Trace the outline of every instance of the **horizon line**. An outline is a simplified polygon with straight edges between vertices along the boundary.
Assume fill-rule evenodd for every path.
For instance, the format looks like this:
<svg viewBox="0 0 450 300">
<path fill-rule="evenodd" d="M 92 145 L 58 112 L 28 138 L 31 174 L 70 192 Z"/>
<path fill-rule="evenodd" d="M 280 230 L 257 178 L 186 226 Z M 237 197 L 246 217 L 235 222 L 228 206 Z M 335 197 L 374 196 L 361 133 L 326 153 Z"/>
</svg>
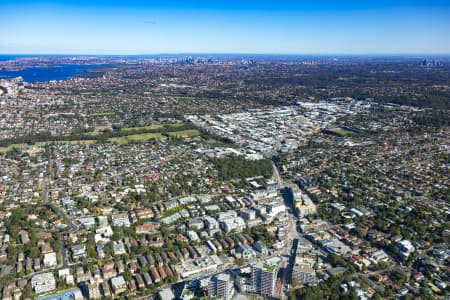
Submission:
<svg viewBox="0 0 450 300">
<path fill-rule="evenodd" d="M 391 53 L 387 52 L 383 53 L 274 53 L 266 52 L 268 53 L 248 52 L 171 52 L 149 53 L 128 54 L 108 53 L 0 53 L 0 55 L 4 56 L 8 55 L 13 56 L 85 56 L 136 56 L 134 57 L 143 56 L 152 56 L 175 55 L 225 55 L 266 56 L 298 56 L 311 57 L 315 56 L 330 57 L 336 56 L 345 57 L 357 56 L 358 57 L 364 56 L 381 57 L 385 56 L 398 57 L 427 56 L 450 56 L 450 53 Z"/>
</svg>

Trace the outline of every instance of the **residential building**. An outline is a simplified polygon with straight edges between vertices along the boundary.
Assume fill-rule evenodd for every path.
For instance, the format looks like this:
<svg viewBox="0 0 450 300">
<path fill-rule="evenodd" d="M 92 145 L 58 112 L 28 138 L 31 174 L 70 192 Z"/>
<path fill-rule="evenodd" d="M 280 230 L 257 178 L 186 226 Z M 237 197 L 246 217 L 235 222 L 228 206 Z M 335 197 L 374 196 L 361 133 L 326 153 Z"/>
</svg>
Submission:
<svg viewBox="0 0 450 300">
<path fill-rule="evenodd" d="M 212 277 L 208 283 L 208 296 L 215 296 L 219 297 L 224 300 L 231 300 L 234 293 L 234 288 L 233 283 L 231 279 L 231 275 L 222 273 Z"/>
<path fill-rule="evenodd" d="M 52 252 L 44 254 L 43 263 L 45 268 L 53 267 L 57 265 L 57 259 L 56 254 L 55 252 Z"/>
<path fill-rule="evenodd" d="M 221 221 L 220 220 L 220 225 L 223 231 L 227 233 L 231 232 L 232 231 L 241 232 L 246 226 L 245 222 L 242 218 L 238 217 L 233 217 L 235 218 L 228 218 Z"/>
<path fill-rule="evenodd" d="M 278 264 L 270 261 L 259 261 L 252 265 L 251 268 L 250 286 L 248 288 L 248 292 L 257 294 L 265 297 L 269 297 L 273 296 L 275 289 L 276 278 L 278 269 Z"/>
<path fill-rule="evenodd" d="M 42 293 L 48 292 L 53 290 L 56 289 L 56 281 L 54 277 L 53 273 L 49 272 L 45 273 L 43 273 L 35 275 L 31 278 L 31 285 L 35 293 L 39 294 Z"/>
</svg>

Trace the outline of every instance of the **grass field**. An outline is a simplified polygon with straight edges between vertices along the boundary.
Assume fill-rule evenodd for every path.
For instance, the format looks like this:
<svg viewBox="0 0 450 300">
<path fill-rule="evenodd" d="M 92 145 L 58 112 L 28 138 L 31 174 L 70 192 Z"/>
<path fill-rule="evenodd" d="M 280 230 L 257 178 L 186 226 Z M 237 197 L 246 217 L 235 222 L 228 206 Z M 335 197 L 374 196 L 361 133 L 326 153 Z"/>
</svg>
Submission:
<svg viewBox="0 0 450 300">
<path fill-rule="evenodd" d="M 191 100 L 195 98 L 191 96 L 190 96 L 174 96 L 175 99 L 180 100 Z"/>
<path fill-rule="evenodd" d="M 98 141 L 94 140 L 75 140 L 73 141 L 66 141 L 66 143 L 73 144 L 71 145 L 78 144 L 84 145 L 93 144 L 97 142 Z"/>
<path fill-rule="evenodd" d="M 188 130 L 178 131 L 173 132 L 169 132 L 168 135 L 171 136 L 180 138 L 189 137 L 193 137 L 200 136 L 200 132 L 196 129 L 192 129 Z"/>
<path fill-rule="evenodd" d="M 175 128 L 175 129 L 185 125 L 186 124 L 180 123 L 172 123 L 170 124 L 163 124 L 144 126 L 140 127 L 136 127 L 122 128 L 121 131 L 124 132 L 129 132 L 137 130 L 154 130 L 162 128 Z"/>
<path fill-rule="evenodd" d="M 339 128 L 337 129 L 331 130 L 335 133 L 342 136 L 345 136 L 353 134 L 353 132 L 345 129 Z"/>
<path fill-rule="evenodd" d="M 94 113 L 90 114 L 90 116 L 95 117 L 110 116 L 116 114 L 113 112 L 97 112 L 99 113 Z"/>
<path fill-rule="evenodd" d="M 36 143 L 32 145 L 26 144 L 14 144 L 10 145 L 7 147 L 0 147 L 0 153 L 3 153 L 8 151 L 15 147 L 16 148 L 22 149 L 26 149 L 34 147 L 43 147 L 49 144 L 71 144 L 73 145 L 78 144 L 85 145 L 89 144 L 93 144 L 97 142 L 96 140 L 75 140 L 71 141 L 50 141 L 36 142 Z"/>
<path fill-rule="evenodd" d="M 130 141 L 142 141 L 152 139 L 160 139 L 164 137 L 162 134 L 158 133 L 144 133 L 142 134 L 137 134 L 119 137 L 109 138 L 108 141 L 115 143 L 124 144 L 128 143 Z"/>
<path fill-rule="evenodd" d="M 108 138 L 108 141 L 114 143 L 125 144 L 131 141 L 143 141 L 153 139 L 161 139 L 165 136 L 160 132 L 135 133 L 138 131 L 161 131 L 157 129 L 164 129 L 166 130 L 161 130 L 166 135 L 179 138 L 192 137 L 196 137 L 202 134 L 196 129 L 180 130 L 187 123 L 171 123 L 167 124 L 162 124 L 137 127 L 122 128 L 120 131 L 121 134 L 129 134 L 119 137 Z M 12 147 L 21 148 L 42 147 L 48 144 L 54 143 L 67 144 L 95 144 L 99 138 L 105 135 L 103 132 L 93 132 L 80 133 L 79 135 L 88 136 L 89 140 L 55 141 L 47 141 L 37 142 L 33 145 L 23 144 L 14 144 L 7 147 L 0 147 L 0 153 L 9 151 Z M 64 139 L 72 136 L 65 134 Z M 72 137 L 76 138 L 76 136 Z"/>
<path fill-rule="evenodd" d="M 27 144 L 21 143 L 23 144 L 12 144 L 8 146 L 8 150 L 15 147 L 16 148 L 21 148 L 19 149 L 25 148 L 29 148 L 33 146 Z"/>
<path fill-rule="evenodd" d="M 78 135 L 90 136 L 95 137 L 100 135 L 104 133 L 100 132 L 97 132 L 91 131 L 93 132 L 85 132 Z M 62 136 L 66 137 L 70 137 L 72 135 L 70 134 L 65 134 Z"/>
<path fill-rule="evenodd" d="M 341 76 L 337 78 L 337 80 L 342 81 L 347 81 L 356 80 L 360 78 L 359 76 L 352 76 L 348 77 L 344 76 Z"/>
<path fill-rule="evenodd" d="M 92 144 L 96 143 L 96 140 L 73 140 L 69 141 L 52 141 L 38 142 L 33 145 L 39 147 L 45 146 L 45 145 L 54 143 L 57 144 L 73 144 L 71 145 L 79 144 L 83 145 Z"/>
<path fill-rule="evenodd" d="M 88 132 L 81 134 L 87 136 L 92 137 L 90 136 L 94 137 L 104 134 L 101 132 Z"/>
<path fill-rule="evenodd" d="M 106 129 L 111 127 L 107 125 L 97 125 L 99 126 L 95 126 L 95 130 L 98 131 L 104 131 L 102 130 Z"/>
</svg>

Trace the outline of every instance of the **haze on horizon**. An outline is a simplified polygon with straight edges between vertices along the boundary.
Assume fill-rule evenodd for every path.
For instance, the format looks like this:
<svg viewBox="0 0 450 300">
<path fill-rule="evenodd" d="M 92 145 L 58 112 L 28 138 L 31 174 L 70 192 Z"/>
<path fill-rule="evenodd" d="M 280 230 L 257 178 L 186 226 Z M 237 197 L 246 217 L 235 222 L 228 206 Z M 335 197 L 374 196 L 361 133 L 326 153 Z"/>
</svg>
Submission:
<svg viewBox="0 0 450 300">
<path fill-rule="evenodd" d="M 36 1 L 15 0 L 8 2 L 0 1 L 0 54 L 119 54 L 123 55 L 167 53 L 229 53 L 278 54 L 450 54 L 450 2 L 433 0 L 415 1 L 330 1 L 326 0 L 308 1 L 219 1 L 148 1 L 125 0 L 111 1 L 102 0 Z"/>
</svg>

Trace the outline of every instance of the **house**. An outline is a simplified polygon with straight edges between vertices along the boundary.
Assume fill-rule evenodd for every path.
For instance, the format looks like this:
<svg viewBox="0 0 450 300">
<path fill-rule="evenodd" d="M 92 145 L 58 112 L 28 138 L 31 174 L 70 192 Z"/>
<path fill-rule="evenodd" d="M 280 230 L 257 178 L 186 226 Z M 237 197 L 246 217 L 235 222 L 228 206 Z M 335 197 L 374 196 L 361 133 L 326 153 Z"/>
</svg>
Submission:
<svg viewBox="0 0 450 300">
<path fill-rule="evenodd" d="M 94 226 L 95 226 L 96 222 L 94 217 L 81 217 L 83 218 L 78 218 L 77 221 L 84 229 L 88 230 Z"/>
<path fill-rule="evenodd" d="M 136 283 L 135 285 L 134 281 L 130 281 L 129 283 L 128 281 L 128 288 L 130 292 L 135 292 L 136 290 Z"/>
<path fill-rule="evenodd" d="M 106 216 L 99 216 L 98 215 L 97 220 L 99 227 L 101 227 L 108 226 L 109 222 L 108 224 L 108 217 Z"/>
<path fill-rule="evenodd" d="M 188 197 L 183 197 L 178 199 L 178 203 L 181 205 L 185 205 L 193 202 L 195 202 L 198 200 L 193 196 L 186 196 Z"/>
<path fill-rule="evenodd" d="M 379 282 L 384 282 L 388 280 L 388 276 L 385 274 L 377 274 L 374 276 L 376 281 Z"/>
<path fill-rule="evenodd" d="M 409 240 L 403 240 L 398 242 L 394 245 L 399 249 L 401 255 L 406 258 L 408 258 L 410 254 L 414 252 L 415 250 L 415 248 Z"/>
<path fill-rule="evenodd" d="M 110 215 L 113 211 L 113 207 L 109 206 L 105 206 L 97 208 L 97 211 L 102 214 L 105 215 Z"/>
<path fill-rule="evenodd" d="M 111 296 L 111 291 L 110 287 L 108 283 L 108 281 L 103 281 L 105 282 L 101 283 L 101 287 L 102 291 L 104 297 L 108 297 Z"/>
<path fill-rule="evenodd" d="M 96 245 L 96 250 L 98 257 L 98 258 L 103 259 L 106 257 L 103 247 L 99 244 Z"/>
<path fill-rule="evenodd" d="M 31 257 L 27 257 L 25 263 L 25 268 L 27 272 L 31 273 L 33 268 L 33 264 L 32 259 Z"/>
<path fill-rule="evenodd" d="M 385 262 L 386 261 L 390 258 L 389 257 L 383 250 L 380 250 L 373 252 L 370 257 L 370 260 L 375 264 L 380 262 L 383 261 Z"/>
<path fill-rule="evenodd" d="M 137 259 L 139 263 L 142 267 L 146 266 L 148 262 L 145 256 L 138 256 Z"/>
<path fill-rule="evenodd" d="M 101 279 L 101 273 L 100 269 L 98 265 L 94 265 L 92 272 L 95 280 L 97 280 Z"/>
<path fill-rule="evenodd" d="M 0 249 L 0 263 L 6 262 L 7 260 L 7 251 L 4 249 Z"/>
<path fill-rule="evenodd" d="M 91 281 L 93 282 L 89 282 L 87 286 L 88 294 L 89 299 L 100 299 L 101 297 L 99 286 L 99 283 L 96 281 Z"/>
<path fill-rule="evenodd" d="M 89 270 L 88 272 L 85 272 L 84 268 L 80 266 L 81 267 L 77 267 L 76 272 L 77 283 L 80 283 L 89 280 L 91 278 Z"/>
<path fill-rule="evenodd" d="M 127 268 L 131 273 L 135 273 L 138 267 L 137 264 L 137 260 L 136 258 L 132 258 L 127 260 Z"/>
<path fill-rule="evenodd" d="M 187 233 L 186 233 L 190 241 L 198 241 L 199 239 L 199 238 L 196 232 L 194 231 L 187 231 Z"/>
<path fill-rule="evenodd" d="M 22 229 L 19 233 L 20 239 L 23 245 L 24 243 L 24 245 L 30 242 L 29 236 L 27 231 L 23 230 Z"/>
<path fill-rule="evenodd" d="M 118 277 L 111 278 L 111 286 L 114 293 L 115 294 L 119 294 L 126 291 L 127 286 L 123 276 L 116 276 Z"/>
<path fill-rule="evenodd" d="M 145 288 L 145 284 L 141 275 L 139 273 L 135 275 L 135 279 L 137 287 L 140 289 L 141 289 Z M 148 273 L 144 273 L 147 274 L 148 276 Z"/>
<path fill-rule="evenodd" d="M 323 239 L 318 242 L 324 249 L 326 251 L 329 253 L 335 253 L 341 255 L 351 252 L 351 249 L 346 245 L 342 242 L 336 239 Z"/>
<path fill-rule="evenodd" d="M 253 246 L 255 250 L 264 255 L 268 254 L 268 249 L 264 243 L 260 241 L 259 241 L 255 243 L 254 244 Z"/>
<path fill-rule="evenodd" d="M 217 253 L 217 249 L 213 243 L 209 240 L 207 240 L 206 243 L 209 248 L 213 253 Z"/>
<path fill-rule="evenodd" d="M 355 255 L 350 258 L 351 263 L 360 271 L 362 271 L 367 268 L 371 265 L 371 262 L 367 259 L 364 257 L 360 255 Z"/>
<path fill-rule="evenodd" d="M 104 279 L 112 278 L 113 277 L 117 275 L 117 273 L 115 269 L 115 265 L 114 262 L 108 262 L 104 264 L 102 268 L 102 274 Z"/>
<path fill-rule="evenodd" d="M 156 268 L 155 267 L 151 267 L 153 268 L 150 268 L 150 272 L 153 282 L 157 283 L 161 281 L 160 275 L 159 274 Z"/>
<path fill-rule="evenodd" d="M 178 201 L 174 200 L 173 201 L 169 201 L 163 202 L 163 204 L 166 210 L 174 209 L 175 208 L 179 206 L 179 205 Z"/>
<path fill-rule="evenodd" d="M 251 246 L 247 245 L 248 244 L 244 244 L 238 246 L 235 251 L 235 256 L 238 258 L 242 258 L 246 260 L 248 260 L 254 257 L 255 253 Z"/>
<path fill-rule="evenodd" d="M 146 285 L 149 286 L 153 284 L 153 281 L 149 273 L 147 272 L 146 271 L 143 275 L 143 279 Z"/>
<path fill-rule="evenodd" d="M 136 226 L 136 234 L 147 234 L 152 233 L 158 230 L 159 228 L 160 223 L 158 222 L 144 222 L 144 224 Z"/>
<path fill-rule="evenodd" d="M 167 276 L 167 275 L 163 267 L 161 266 L 159 267 L 158 268 L 158 272 L 160 276 L 160 278 L 164 280 Z"/>
<path fill-rule="evenodd" d="M 141 209 L 136 212 L 136 214 L 138 219 L 150 219 L 154 217 L 154 214 L 152 210 L 150 209 Z"/>
<path fill-rule="evenodd" d="M 87 256 L 86 247 L 84 244 L 78 244 L 80 245 L 75 245 L 71 247 L 72 257 L 73 260 L 77 260 L 83 258 Z"/>
<path fill-rule="evenodd" d="M 39 258 L 35 258 L 33 262 L 34 266 L 34 270 L 36 271 L 40 269 L 41 267 L 40 263 L 40 259 Z"/>
<path fill-rule="evenodd" d="M 205 216 L 207 217 L 204 217 L 204 222 L 207 228 L 210 230 L 218 229 L 219 227 L 219 223 L 213 218 L 209 216 Z"/>
<path fill-rule="evenodd" d="M 41 249 L 41 253 L 44 254 L 46 254 L 52 252 L 53 252 L 53 250 L 50 244 L 51 243 L 46 242 L 42 242 L 41 247 L 40 245 Z"/>
<path fill-rule="evenodd" d="M 110 225 L 104 225 L 96 229 L 96 236 L 99 235 L 101 237 L 107 237 L 107 238 L 112 236 L 114 232 L 113 231 Z M 109 239 L 107 239 L 107 242 L 109 242 Z"/>
<path fill-rule="evenodd" d="M 124 243 L 121 241 L 117 242 L 113 242 L 113 249 L 114 255 L 123 255 L 127 253 L 125 247 Z"/>
<path fill-rule="evenodd" d="M 119 261 L 116 262 L 116 267 L 118 274 L 120 274 L 124 272 L 125 272 L 125 266 L 123 262 L 119 260 Z"/>
<path fill-rule="evenodd" d="M 130 221 L 127 214 L 123 213 L 125 214 L 116 214 L 111 216 L 113 226 L 122 227 L 130 227 L 131 225 Z"/>
<path fill-rule="evenodd" d="M 188 228 L 196 230 L 200 230 L 204 228 L 204 224 L 202 220 L 198 218 L 196 218 L 188 220 L 187 224 Z"/>
</svg>

